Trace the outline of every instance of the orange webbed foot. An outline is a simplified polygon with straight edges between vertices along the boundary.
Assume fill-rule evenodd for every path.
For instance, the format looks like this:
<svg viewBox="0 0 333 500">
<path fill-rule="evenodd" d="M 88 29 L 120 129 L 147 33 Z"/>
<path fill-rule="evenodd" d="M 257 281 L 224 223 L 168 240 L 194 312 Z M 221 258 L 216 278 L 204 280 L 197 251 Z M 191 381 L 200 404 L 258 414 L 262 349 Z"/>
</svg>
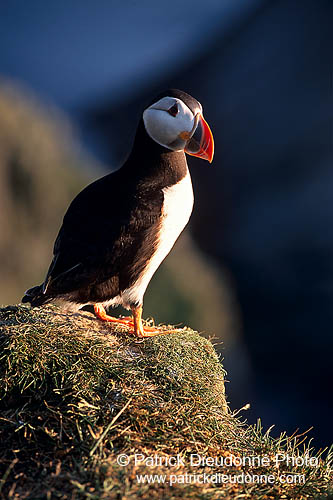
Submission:
<svg viewBox="0 0 333 500">
<path fill-rule="evenodd" d="M 94 311 L 97 318 L 103 321 L 122 324 L 124 325 L 131 326 L 133 325 L 133 319 L 130 317 L 120 318 L 116 318 L 108 315 L 105 310 L 103 306 L 95 303 L 94 307 Z"/>
<path fill-rule="evenodd" d="M 131 332 L 139 338 L 143 338 L 152 337 L 159 335 L 164 335 L 178 332 L 178 330 L 167 330 L 156 328 L 158 327 L 143 326 L 142 319 L 142 306 L 135 307 L 133 306 L 132 308 L 134 324 L 134 328 Z"/>
<path fill-rule="evenodd" d="M 177 333 L 181 330 L 173 329 L 171 330 L 158 328 L 153 326 L 143 326 L 142 319 L 142 306 L 136 307 L 132 307 L 133 317 L 129 317 L 117 318 L 110 316 L 106 313 L 105 308 L 99 304 L 94 304 L 94 311 L 97 318 L 103 321 L 124 325 L 130 328 L 129 333 L 134 334 L 138 338 L 145 338 L 175 333 Z"/>
</svg>

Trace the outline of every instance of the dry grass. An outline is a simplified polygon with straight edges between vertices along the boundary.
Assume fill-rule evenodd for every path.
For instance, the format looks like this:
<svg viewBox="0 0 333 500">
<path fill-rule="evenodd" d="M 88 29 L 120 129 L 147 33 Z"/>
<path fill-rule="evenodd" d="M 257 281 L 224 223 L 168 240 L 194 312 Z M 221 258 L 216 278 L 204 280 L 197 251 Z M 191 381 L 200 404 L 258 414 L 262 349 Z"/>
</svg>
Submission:
<svg viewBox="0 0 333 500">
<path fill-rule="evenodd" d="M 227 472 L 217 467 L 190 468 L 187 463 L 191 452 L 214 457 L 265 455 L 272 457 L 280 450 L 296 457 L 310 452 L 296 437 L 273 439 L 259 427 L 248 426 L 229 412 L 224 397 L 223 369 L 211 343 L 190 329 L 183 329 L 180 333 L 141 340 L 135 339 L 120 327 L 115 328 L 97 321 L 89 312 L 69 316 L 52 306 L 33 310 L 25 306 L 11 306 L 0 310 L 0 340 L 1 344 L 0 367 L 1 384 L 0 451 L 0 489 L 2 498 L 31 499 L 35 500 L 52 498 L 71 499 L 199 498 L 203 499 L 260 498 L 327 498 L 331 479 L 330 460 L 319 460 L 319 467 L 264 467 L 251 469 L 252 473 L 281 475 L 285 472 L 305 475 L 307 483 L 299 485 L 233 484 L 138 484 L 137 474 L 172 474 Z M 177 467 L 134 465 L 134 453 L 167 457 L 179 454 L 186 463 Z M 117 466 L 116 457 L 124 452 L 132 459 L 128 467 Z M 227 474 L 240 474 L 240 467 L 228 467 Z"/>
</svg>

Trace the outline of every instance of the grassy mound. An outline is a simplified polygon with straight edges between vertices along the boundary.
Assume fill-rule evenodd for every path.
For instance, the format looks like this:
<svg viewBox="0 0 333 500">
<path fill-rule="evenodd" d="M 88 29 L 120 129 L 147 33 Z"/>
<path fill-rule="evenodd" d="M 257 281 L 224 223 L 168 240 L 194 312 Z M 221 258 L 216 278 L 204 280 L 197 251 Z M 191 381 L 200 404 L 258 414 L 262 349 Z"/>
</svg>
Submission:
<svg viewBox="0 0 333 500">
<path fill-rule="evenodd" d="M 331 475 L 329 460 L 319 460 L 316 467 L 309 465 L 299 466 L 283 463 L 251 467 L 234 464 L 222 468 L 217 464 L 190 465 L 190 456 L 220 457 L 267 456 L 272 458 L 278 453 L 303 458 L 310 452 L 297 445 L 297 438 L 273 439 L 258 428 L 246 425 L 228 411 L 224 394 L 224 371 L 211 343 L 186 327 L 181 333 L 140 340 L 126 333 L 126 327 L 116 327 L 99 322 L 89 313 L 66 315 L 53 306 L 33 310 L 25 306 L 10 306 L 0 310 L 0 409 L 0 491 L 4 498 L 31 499 L 57 498 L 68 499 L 203 498 L 294 498 L 327 498 Z M 231 481 L 222 484 L 195 482 L 188 478 L 189 474 L 239 474 L 243 471 L 258 474 L 273 474 L 278 480 L 273 484 L 235 483 Z M 286 473 L 304 475 L 305 481 L 300 484 L 281 483 L 277 478 Z M 116 463 L 120 453 L 128 456 L 129 463 L 126 467 Z M 144 478 L 145 474 L 159 475 L 153 484 Z M 142 457 L 159 457 L 160 462 L 153 462 Z M 170 458 L 178 456 L 178 465 Z"/>
</svg>

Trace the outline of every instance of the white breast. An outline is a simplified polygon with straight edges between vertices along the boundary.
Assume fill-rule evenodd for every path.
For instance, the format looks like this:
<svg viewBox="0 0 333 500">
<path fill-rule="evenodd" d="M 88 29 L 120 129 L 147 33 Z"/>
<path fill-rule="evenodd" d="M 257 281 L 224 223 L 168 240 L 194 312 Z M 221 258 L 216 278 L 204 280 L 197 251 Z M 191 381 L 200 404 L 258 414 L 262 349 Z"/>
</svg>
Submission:
<svg viewBox="0 0 333 500">
<path fill-rule="evenodd" d="M 163 190 L 164 196 L 164 201 L 162 211 L 162 219 L 158 239 L 157 249 L 151 258 L 143 274 L 132 287 L 126 290 L 122 294 L 122 301 L 125 306 L 132 303 L 141 302 L 147 287 L 153 275 L 172 248 L 177 239 L 187 223 L 192 212 L 194 199 L 191 178 L 188 170 L 187 175 L 178 183 Z"/>
</svg>

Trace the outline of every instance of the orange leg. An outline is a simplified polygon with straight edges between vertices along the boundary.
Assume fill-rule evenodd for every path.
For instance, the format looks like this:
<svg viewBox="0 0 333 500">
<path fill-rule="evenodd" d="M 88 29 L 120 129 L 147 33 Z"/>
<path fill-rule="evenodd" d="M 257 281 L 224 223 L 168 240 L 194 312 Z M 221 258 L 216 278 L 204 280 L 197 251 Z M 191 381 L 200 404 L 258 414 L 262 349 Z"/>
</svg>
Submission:
<svg viewBox="0 0 333 500">
<path fill-rule="evenodd" d="M 142 321 L 142 312 L 143 308 L 142 305 L 137 307 L 133 306 L 131 308 L 133 315 L 134 325 L 134 329 L 133 333 L 138 337 L 150 337 L 167 334 L 176 332 L 173 330 L 160 330 L 153 327 L 143 326 Z"/>
<path fill-rule="evenodd" d="M 103 306 L 99 304 L 95 304 L 94 306 L 94 310 L 95 314 L 100 320 L 117 323 L 122 324 L 129 326 L 133 326 L 133 319 L 129 317 L 120 319 L 108 315 L 105 310 Z"/>
<path fill-rule="evenodd" d="M 129 333 L 133 333 L 140 338 L 151 337 L 159 335 L 163 335 L 173 333 L 175 333 L 179 330 L 160 330 L 155 327 L 143 326 L 142 321 L 142 306 L 135 307 L 134 305 L 132 308 L 133 318 L 128 317 L 119 319 L 108 315 L 105 310 L 103 306 L 99 304 L 95 304 L 94 307 L 95 316 L 101 320 L 120 324 L 125 325 L 134 329 Z"/>
</svg>

